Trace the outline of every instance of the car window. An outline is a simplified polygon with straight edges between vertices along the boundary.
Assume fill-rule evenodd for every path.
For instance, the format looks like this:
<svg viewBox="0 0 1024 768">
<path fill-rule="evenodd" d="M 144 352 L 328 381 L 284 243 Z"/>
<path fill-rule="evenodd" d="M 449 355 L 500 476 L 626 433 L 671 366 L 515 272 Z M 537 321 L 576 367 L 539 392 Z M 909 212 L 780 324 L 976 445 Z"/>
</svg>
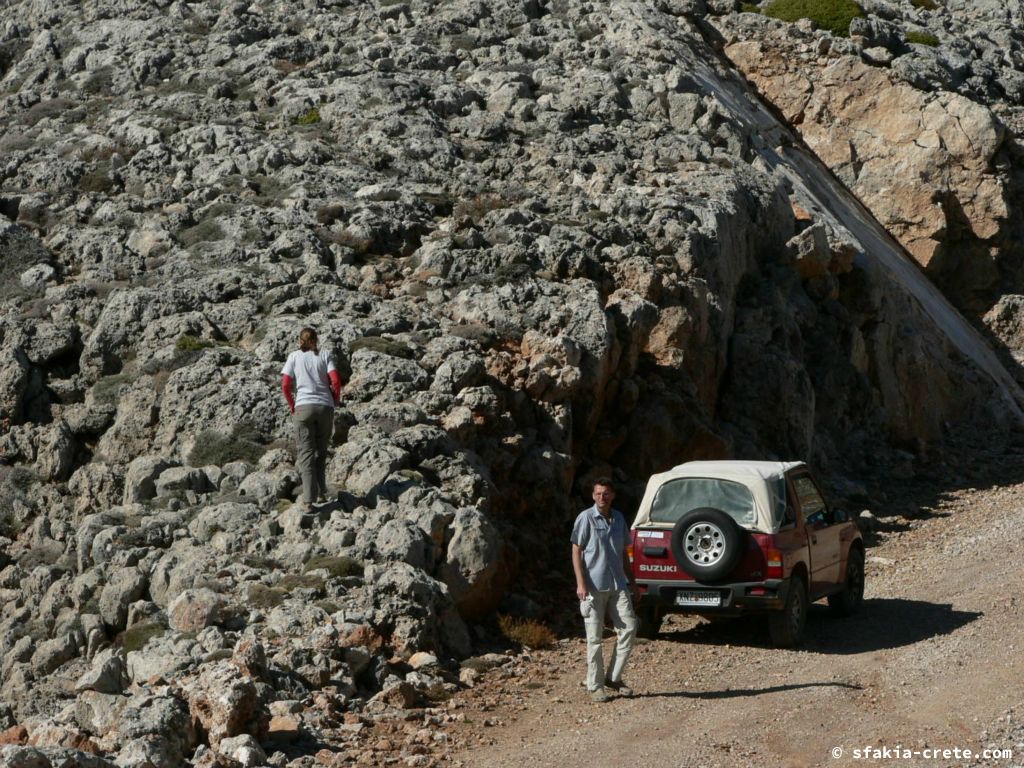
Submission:
<svg viewBox="0 0 1024 768">
<path fill-rule="evenodd" d="M 653 501 L 650 514 L 651 521 L 673 523 L 689 511 L 703 507 L 709 507 L 721 510 L 729 515 L 741 526 L 752 526 L 756 521 L 753 497 L 747 487 L 739 483 L 717 479 L 701 478 L 681 478 L 666 482 L 658 490 Z"/>
<path fill-rule="evenodd" d="M 798 501 L 806 522 L 811 523 L 824 521 L 826 508 L 824 501 L 810 477 L 805 475 L 793 478 L 793 485 Z"/>
<path fill-rule="evenodd" d="M 771 491 L 772 501 L 772 514 L 775 525 L 782 525 L 788 522 L 795 523 L 795 519 L 787 521 L 786 517 L 787 505 L 787 497 L 785 477 L 781 475 L 768 485 Z"/>
</svg>

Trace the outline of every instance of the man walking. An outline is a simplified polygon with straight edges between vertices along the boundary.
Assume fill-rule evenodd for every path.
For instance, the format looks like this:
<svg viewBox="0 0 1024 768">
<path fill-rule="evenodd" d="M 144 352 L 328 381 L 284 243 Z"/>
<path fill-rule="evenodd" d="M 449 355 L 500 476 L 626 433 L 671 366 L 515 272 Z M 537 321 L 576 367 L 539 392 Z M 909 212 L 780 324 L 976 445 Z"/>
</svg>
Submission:
<svg viewBox="0 0 1024 768">
<path fill-rule="evenodd" d="M 585 621 L 587 641 L 587 687 L 594 702 L 608 701 L 607 687 L 625 696 L 632 696 L 633 692 L 622 680 L 622 672 L 632 649 L 636 627 L 636 621 L 624 566 L 624 556 L 628 533 L 626 522 L 621 512 L 612 508 L 615 493 L 612 481 L 602 476 L 593 483 L 592 494 L 594 506 L 581 512 L 576 519 L 571 536 L 573 566 L 576 579 L 576 589 Z M 602 637 L 606 614 L 610 619 L 617 635 L 617 641 L 612 651 L 606 676 L 602 653 Z"/>
</svg>

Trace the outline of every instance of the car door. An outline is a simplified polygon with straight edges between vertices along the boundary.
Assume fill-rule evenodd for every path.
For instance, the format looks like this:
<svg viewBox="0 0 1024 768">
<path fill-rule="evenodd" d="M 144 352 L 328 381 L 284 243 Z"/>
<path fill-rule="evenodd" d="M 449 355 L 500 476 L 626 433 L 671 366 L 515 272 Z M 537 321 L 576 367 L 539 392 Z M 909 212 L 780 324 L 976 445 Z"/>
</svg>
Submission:
<svg viewBox="0 0 1024 768">
<path fill-rule="evenodd" d="M 841 526 L 834 525 L 829 511 L 819 490 L 809 473 L 802 471 L 794 474 L 791 481 L 799 512 L 803 519 L 808 536 L 808 542 L 811 553 L 811 579 L 810 590 L 812 599 L 827 594 L 838 581 L 841 552 L 840 542 Z"/>
</svg>

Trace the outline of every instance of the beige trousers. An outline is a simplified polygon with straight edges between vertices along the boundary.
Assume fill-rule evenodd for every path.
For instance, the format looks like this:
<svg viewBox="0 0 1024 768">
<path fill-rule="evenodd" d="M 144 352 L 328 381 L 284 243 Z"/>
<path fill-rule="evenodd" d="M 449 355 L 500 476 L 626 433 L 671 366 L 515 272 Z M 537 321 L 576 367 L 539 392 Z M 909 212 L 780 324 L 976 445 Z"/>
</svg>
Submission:
<svg viewBox="0 0 1024 768">
<path fill-rule="evenodd" d="M 327 495 L 326 472 L 327 451 L 330 445 L 333 428 L 333 407 L 321 405 L 296 406 L 293 420 L 297 449 L 297 465 L 302 480 L 303 492 L 303 499 L 307 504 Z"/>
<path fill-rule="evenodd" d="M 604 687 L 605 678 L 616 683 L 621 680 L 623 670 L 632 650 L 636 628 L 636 621 L 629 590 L 594 591 L 590 593 L 593 598 L 593 609 L 585 622 L 587 641 L 587 687 L 590 692 Z M 609 617 L 618 638 L 611 651 L 606 675 L 603 660 L 602 641 L 606 615 Z"/>
</svg>

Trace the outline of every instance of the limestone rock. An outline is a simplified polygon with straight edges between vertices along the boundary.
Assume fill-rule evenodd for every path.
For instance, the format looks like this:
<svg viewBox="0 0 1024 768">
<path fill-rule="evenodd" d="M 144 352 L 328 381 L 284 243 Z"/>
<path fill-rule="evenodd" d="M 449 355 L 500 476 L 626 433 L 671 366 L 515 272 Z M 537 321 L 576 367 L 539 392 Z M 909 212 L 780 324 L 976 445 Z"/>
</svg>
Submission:
<svg viewBox="0 0 1024 768">
<path fill-rule="evenodd" d="M 227 605 L 222 597 L 209 589 L 195 589 L 184 591 L 169 604 L 167 612 L 171 628 L 183 632 L 197 632 L 209 626 L 222 623 L 228 616 Z"/>
</svg>

